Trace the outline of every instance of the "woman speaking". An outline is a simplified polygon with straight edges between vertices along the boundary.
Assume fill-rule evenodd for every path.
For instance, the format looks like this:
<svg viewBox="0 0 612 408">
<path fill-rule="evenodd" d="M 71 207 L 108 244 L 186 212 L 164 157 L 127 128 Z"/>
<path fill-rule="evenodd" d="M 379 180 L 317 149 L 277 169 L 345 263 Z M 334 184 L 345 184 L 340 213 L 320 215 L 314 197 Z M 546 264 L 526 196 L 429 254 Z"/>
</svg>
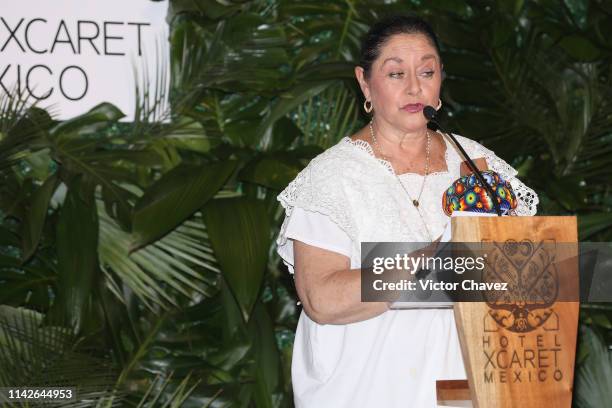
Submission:
<svg viewBox="0 0 612 408">
<path fill-rule="evenodd" d="M 296 407 L 303 407 L 436 407 L 435 380 L 466 378 L 452 309 L 392 310 L 387 302 L 361 302 L 360 242 L 432 242 L 439 238 L 449 221 L 448 208 L 444 208 L 442 197 L 460 176 L 464 158 L 454 143 L 441 133 L 429 130 L 422 110 L 427 106 L 441 107 L 440 92 L 443 76 L 441 56 L 436 35 L 426 22 L 417 17 L 395 16 L 374 24 L 363 40 L 359 65 L 355 67 L 355 75 L 365 98 L 364 109 L 371 117 L 369 124 L 351 136 L 347 136 L 312 160 L 278 197 L 287 214 L 277 240 L 278 252 L 294 275 L 297 292 L 303 308 L 298 324 L 293 351 L 292 380 Z M 516 197 L 515 215 L 534 215 L 538 196 L 516 178 L 516 170 L 483 146 L 465 137 L 455 136 L 469 155 L 509 182 Z"/>
</svg>

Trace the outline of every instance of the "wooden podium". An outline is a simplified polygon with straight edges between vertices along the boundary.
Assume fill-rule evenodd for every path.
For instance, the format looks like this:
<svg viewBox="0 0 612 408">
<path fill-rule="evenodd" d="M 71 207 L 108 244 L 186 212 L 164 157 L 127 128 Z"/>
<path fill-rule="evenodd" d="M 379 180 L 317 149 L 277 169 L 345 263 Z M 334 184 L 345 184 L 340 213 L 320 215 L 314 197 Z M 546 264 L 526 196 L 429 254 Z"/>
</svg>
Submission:
<svg viewBox="0 0 612 408">
<path fill-rule="evenodd" d="M 507 304 L 483 302 L 462 302 L 453 306 L 468 381 L 437 381 L 438 406 L 489 408 L 571 407 L 579 307 L 578 294 L 577 223 L 575 217 L 457 217 L 452 219 L 452 241 L 480 243 L 497 253 L 488 255 L 487 267 L 500 267 L 507 276 L 516 276 L 514 290 L 531 290 L 520 285 L 535 285 L 539 276 L 555 277 L 560 284 L 555 298 L 547 302 L 531 303 L 518 300 L 519 296 Z M 530 282 L 527 276 L 535 277 Z M 551 259 L 551 248 L 555 248 Z"/>
</svg>

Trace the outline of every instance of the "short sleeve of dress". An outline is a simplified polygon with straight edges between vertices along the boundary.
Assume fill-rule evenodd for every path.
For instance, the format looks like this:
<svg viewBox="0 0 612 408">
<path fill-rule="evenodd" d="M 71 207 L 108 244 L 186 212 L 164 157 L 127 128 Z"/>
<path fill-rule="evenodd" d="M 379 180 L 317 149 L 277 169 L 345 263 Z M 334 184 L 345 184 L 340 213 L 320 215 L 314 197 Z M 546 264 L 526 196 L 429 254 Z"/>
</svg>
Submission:
<svg viewBox="0 0 612 408">
<path fill-rule="evenodd" d="M 349 186 L 347 186 L 347 169 L 353 159 L 354 149 L 344 143 L 339 143 L 324 151 L 309 162 L 277 197 L 285 212 L 285 217 L 276 240 L 277 250 L 292 274 L 294 265 L 293 246 L 294 239 L 311 245 L 342 254 L 350 258 L 356 254 L 357 231 L 355 215 L 350 211 Z"/>
<path fill-rule="evenodd" d="M 287 239 L 277 245 L 277 251 L 288 268 L 290 273 L 294 274 L 294 264 L 293 241 L 297 240 L 316 247 L 339 253 L 351 258 L 351 241 L 348 235 L 334 222 L 327 216 L 318 212 L 305 210 L 299 207 L 295 207 L 286 221 L 286 229 L 284 234 Z"/>
</svg>

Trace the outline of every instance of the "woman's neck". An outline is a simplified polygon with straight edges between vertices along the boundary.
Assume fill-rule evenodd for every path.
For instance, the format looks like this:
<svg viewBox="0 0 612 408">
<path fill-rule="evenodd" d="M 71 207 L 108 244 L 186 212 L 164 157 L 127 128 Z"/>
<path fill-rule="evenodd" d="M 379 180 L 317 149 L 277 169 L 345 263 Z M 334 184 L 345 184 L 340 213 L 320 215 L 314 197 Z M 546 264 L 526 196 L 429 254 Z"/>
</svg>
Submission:
<svg viewBox="0 0 612 408">
<path fill-rule="evenodd" d="M 427 136 L 427 127 L 410 131 L 405 131 L 397 128 L 381 120 L 373 119 L 373 129 L 379 145 L 382 149 L 386 156 L 390 157 L 412 155 L 420 155 L 425 151 Z"/>
</svg>

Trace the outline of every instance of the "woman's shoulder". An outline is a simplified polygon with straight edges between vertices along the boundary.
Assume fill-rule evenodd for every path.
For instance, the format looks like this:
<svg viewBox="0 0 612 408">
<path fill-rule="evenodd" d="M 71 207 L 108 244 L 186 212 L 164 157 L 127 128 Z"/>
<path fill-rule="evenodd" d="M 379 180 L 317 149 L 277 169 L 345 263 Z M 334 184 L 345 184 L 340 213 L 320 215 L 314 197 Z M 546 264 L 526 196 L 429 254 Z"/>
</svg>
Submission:
<svg viewBox="0 0 612 408">
<path fill-rule="evenodd" d="M 350 140 L 347 136 L 343 137 L 334 144 L 324 150 L 316 156 L 310 161 L 309 165 L 326 164 L 333 163 L 338 160 L 346 157 L 348 152 L 346 148 L 347 143 L 347 139 Z"/>
<path fill-rule="evenodd" d="M 351 173 L 351 168 L 358 166 L 359 159 L 355 157 L 355 153 L 349 140 L 345 137 L 316 156 L 307 164 L 277 197 L 277 199 L 285 209 L 287 217 L 290 217 L 295 207 L 299 207 L 305 210 L 322 214 L 328 217 L 351 237 L 355 237 L 353 222 L 350 212 L 346 209 L 347 196 L 352 189 L 346 187 L 353 184 L 352 180 L 359 176 Z"/>
<path fill-rule="evenodd" d="M 298 197 L 313 199 L 318 198 L 329 201 L 338 200 L 342 201 L 342 195 L 347 193 L 347 191 L 357 189 L 362 185 L 369 185 L 376 172 L 376 161 L 368 157 L 365 145 L 361 146 L 346 135 L 333 145 L 317 155 L 305 166 L 279 195 L 279 199 L 286 204 L 290 204 L 296 201 Z"/>
<path fill-rule="evenodd" d="M 362 140 L 352 138 L 348 136 L 344 136 L 334 144 L 313 158 L 303 170 L 324 177 L 328 175 L 333 175 L 332 179 L 338 179 L 342 176 L 349 176 L 357 172 L 361 172 L 365 168 L 372 165 L 372 161 L 365 155 L 372 155 L 368 151 L 369 147 L 368 143 Z"/>
</svg>

